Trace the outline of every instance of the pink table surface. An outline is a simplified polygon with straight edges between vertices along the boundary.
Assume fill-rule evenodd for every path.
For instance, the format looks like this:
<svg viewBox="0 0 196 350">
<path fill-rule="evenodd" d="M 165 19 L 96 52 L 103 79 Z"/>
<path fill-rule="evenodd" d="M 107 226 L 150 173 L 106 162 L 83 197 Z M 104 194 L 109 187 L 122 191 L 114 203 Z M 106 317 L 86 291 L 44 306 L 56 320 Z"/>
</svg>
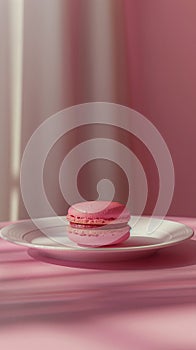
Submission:
<svg viewBox="0 0 196 350">
<path fill-rule="evenodd" d="M 66 266 L 55 265 L 44 261 L 36 260 L 29 256 L 27 249 L 1 240 L 0 241 L 0 349 L 66 349 L 73 350 L 77 349 L 108 350 L 196 350 L 196 240 L 195 235 L 192 239 L 177 246 L 161 250 L 155 255 L 142 260 L 122 262 L 114 264 L 110 263 L 103 265 L 83 263 L 83 264 L 67 262 Z M 196 228 L 196 219 L 188 218 L 172 218 L 175 220 Z M 1 227 L 6 224 L 2 222 Z"/>
</svg>

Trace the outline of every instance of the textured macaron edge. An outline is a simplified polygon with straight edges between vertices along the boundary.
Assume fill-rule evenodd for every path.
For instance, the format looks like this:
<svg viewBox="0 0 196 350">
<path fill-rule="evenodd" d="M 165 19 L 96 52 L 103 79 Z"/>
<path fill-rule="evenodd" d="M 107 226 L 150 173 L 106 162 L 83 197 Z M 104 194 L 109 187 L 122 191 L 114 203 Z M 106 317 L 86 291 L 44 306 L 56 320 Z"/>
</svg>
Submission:
<svg viewBox="0 0 196 350">
<path fill-rule="evenodd" d="M 122 204 L 118 202 L 100 201 L 88 201 L 86 202 L 82 202 L 74 204 L 68 209 L 68 213 L 66 218 L 69 222 L 87 225 L 106 225 L 111 223 L 111 222 L 115 224 L 126 223 L 129 221 L 131 216 L 129 210 Z"/>
</svg>

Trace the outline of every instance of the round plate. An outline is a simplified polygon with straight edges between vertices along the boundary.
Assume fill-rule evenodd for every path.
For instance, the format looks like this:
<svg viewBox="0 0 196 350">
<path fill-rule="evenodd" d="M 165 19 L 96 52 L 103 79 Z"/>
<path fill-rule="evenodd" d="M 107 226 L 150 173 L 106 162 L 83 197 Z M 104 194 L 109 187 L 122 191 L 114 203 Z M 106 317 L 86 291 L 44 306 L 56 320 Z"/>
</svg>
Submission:
<svg viewBox="0 0 196 350">
<path fill-rule="evenodd" d="M 53 217 L 22 221 L 5 227 L 1 229 L 0 236 L 4 239 L 13 243 L 29 247 L 37 250 L 46 256 L 58 259 L 82 261 L 108 261 L 125 260 L 133 258 L 143 257 L 153 253 L 159 249 L 177 244 L 192 237 L 194 231 L 189 227 L 180 223 L 149 217 L 142 217 L 138 218 L 133 216 L 129 223 L 132 228 L 130 238 L 125 242 L 119 245 L 96 248 L 81 247 L 69 240 L 66 233 L 67 221 L 62 217 Z M 155 227 L 154 231 L 149 233 L 149 224 Z"/>
</svg>

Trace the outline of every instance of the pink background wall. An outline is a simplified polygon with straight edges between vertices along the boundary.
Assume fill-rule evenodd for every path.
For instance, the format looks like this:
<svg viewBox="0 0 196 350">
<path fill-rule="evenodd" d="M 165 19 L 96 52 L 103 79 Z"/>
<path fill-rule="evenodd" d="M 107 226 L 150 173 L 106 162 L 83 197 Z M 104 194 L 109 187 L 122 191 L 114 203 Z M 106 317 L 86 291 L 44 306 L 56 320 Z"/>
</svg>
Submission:
<svg viewBox="0 0 196 350">
<path fill-rule="evenodd" d="M 25 0 L 23 17 L 22 88 L 21 111 L 21 156 L 29 139 L 38 126 L 47 118 L 62 109 L 77 104 L 95 101 L 107 101 L 129 106 L 140 112 L 152 122 L 163 136 L 169 148 L 175 166 L 176 183 L 174 197 L 169 211 L 169 215 L 195 216 L 196 210 L 195 203 L 196 191 L 195 178 L 196 164 L 195 160 L 196 88 L 196 0 L 37 0 Z M 1 74 L 0 87 L 2 102 L 0 106 L 0 133 L 1 137 L 0 160 L 1 166 L 0 181 L 0 220 L 23 218 L 27 216 L 20 194 L 19 174 L 13 178 L 10 168 L 12 156 L 10 146 L 12 142 L 10 134 L 11 123 L 10 112 L 12 104 L 13 69 L 10 51 L 14 57 L 13 44 L 10 38 L 10 28 L 13 36 L 16 30 L 12 24 L 13 14 L 11 2 L 0 0 L 1 27 L 0 36 L 4 53 L 0 57 L 0 68 Z M 147 175 L 149 190 L 149 196 L 145 214 L 151 213 L 156 200 L 158 189 L 158 178 L 156 168 L 150 153 L 138 139 L 105 127 L 95 130 L 90 127 L 77 132 L 65 140 L 60 140 L 56 148 L 51 153 L 50 162 L 46 164 L 46 187 L 48 197 L 58 214 L 64 214 L 67 207 L 60 193 L 58 182 L 58 170 L 66 151 L 82 140 L 94 135 L 115 138 L 132 148 L 142 163 Z M 118 167 L 112 168 L 105 162 L 97 166 L 116 181 L 118 192 L 116 199 L 122 201 L 126 200 L 127 187 L 126 180 L 122 181 L 122 175 Z M 96 193 L 96 182 L 91 165 L 80 173 L 81 193 L 91 200 Z M 11 200 L 10 193 L 13 189 L 18 193 L 18 211 L 14 217 L 10 215 Z M 48 215 L 43 211 L 38 216 Z M 86 182 L 88 172 L 90 176 Z"/>
<path fill-rule="evenodd" d="M 141 0 L 125 1 L 126 27 L 129 48 L 127 53 L 129 58 L 130 96 L 130 105 L 150 119 L 163 136 L 170 150 L 174 163 L 176 178 L 176 184 L 174 198 L 169 212 L 173 214 L 196 216 L 196 183 L 195 179 L 196 165 L 195 153 L 196 147 L 196 36 L 196 0 Z"/>
</svg>

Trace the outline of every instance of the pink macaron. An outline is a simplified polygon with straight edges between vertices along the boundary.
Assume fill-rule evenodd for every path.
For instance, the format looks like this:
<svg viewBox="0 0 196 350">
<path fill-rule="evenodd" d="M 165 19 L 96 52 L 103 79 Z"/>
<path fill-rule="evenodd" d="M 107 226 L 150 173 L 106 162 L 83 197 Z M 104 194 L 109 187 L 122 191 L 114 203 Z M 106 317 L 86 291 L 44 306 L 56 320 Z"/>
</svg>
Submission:
<svg viewBox="0 0 196 350">
<path fill-rule="evenodd" d="M 77 203 L 71 206 L 68 211 L 67 217 L 66 217 L 69 223 L 67 230 L 68 237 L 73 241 L 79 245 L 85 246 L 96 247 L 118 244 L 128 239 L 130 234 L 130 228 L 127 224 L 130 218 L 130 213 L 126 207 L 122 204 L 117 202 L 101 201 L 90 201 L 86 202 Z"/>
</svg>

